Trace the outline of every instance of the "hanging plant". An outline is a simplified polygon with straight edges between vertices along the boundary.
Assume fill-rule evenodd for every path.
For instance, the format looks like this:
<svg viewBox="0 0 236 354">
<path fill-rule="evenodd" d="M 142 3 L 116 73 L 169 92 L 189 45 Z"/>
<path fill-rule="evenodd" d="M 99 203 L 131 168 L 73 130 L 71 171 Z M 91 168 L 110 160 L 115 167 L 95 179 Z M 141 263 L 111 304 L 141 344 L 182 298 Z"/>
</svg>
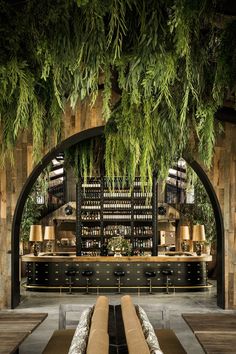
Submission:
<svg viewBox="0 0 236 354">
<path fill-rule="evenodd" d="M 0 5 L 0 26 L 2 42 L 0 50 L 0 129 L 1 149 L 0 154 L 2 163 L 10 153 L 22 131 L 31 130 L 33 137 L 34 159 L 39 159 L 45 145 L 55 144 L 61 139 L 62 112 L 68 101 L 74 108 L 78 99 L 83 100 L 89 97 L 94 103 L 98 94 L 99 82 L 102 74 L 104 83 L 103 98 L 103 114 L 108 126 L 105 132 L 106 146 L 105 158 L 106 174 L 110 176 L 118 175 L 127 175 L 132 183 L 136 173 L 140 174 L 143 182 L 146 177 L 151 181 L 153 171 L 158 169 L 160 178 L 165 176 L 173 159 L 187 149 L 190 154 L 197 154 L 209 168 L 211 162 L 217 130 L 214 114 L 223 101 L 226 94 L 235 95 L 236 39 L 236 22 L 233 17 L 219 25 L 216 19 L 222 2 L 217 0 L 162 0 L 158 1 L 121 0 L 71 1 L 63 0 L 55 3 L 50 1 L 40 2 L 35 0 L 17 3 L 1 0 Z M 90 174 L 90 164 L 88 159 L 91 145 L 86 143 L 81 145 L 80 167 L 84 172 L 85 176 Z M 119 106 L 115 111 L 111 104 L 112 87 L 116 87 L 121 94 Z M 53 141 L 51 131 L 55 131 Z"/>
<path fill-rule="evenodd" d="M 104 148 L 104 139 L 100 137 L 99 138 L 95 138 L 87 140 L 81 143 L 75 145 L 65 151 L 64 160 L 65 158 L 65 166 L 70 166 L 73 168 L 75 176 L 79 179 L 82 175 L 86 183 L 88 177 L 95 176 L 100 176 L 103 168 Z"/>
<path fill-rule="evenodd" d="M 23 210 L 21 222 L 20 235 L 20 241 L 28 241 L 30 232 L 30 226 L 37 223 L 41 218 L 41 213 L 43 209 L 47 204 L 48 192 L 48 170 L 44 170 L 40 175 L 31 190 L 28 196 Z"/>
</svg>

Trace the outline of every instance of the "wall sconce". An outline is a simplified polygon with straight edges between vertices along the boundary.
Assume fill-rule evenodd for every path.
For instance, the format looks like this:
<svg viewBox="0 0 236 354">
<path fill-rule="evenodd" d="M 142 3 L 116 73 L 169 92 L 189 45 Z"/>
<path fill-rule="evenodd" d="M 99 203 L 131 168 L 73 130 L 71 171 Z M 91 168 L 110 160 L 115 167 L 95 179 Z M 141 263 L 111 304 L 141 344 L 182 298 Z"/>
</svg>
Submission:
<svg viewBox="0 0 236 354">
<path fill-rule="evenodd" d="M 198 225 L 193 225 L 193 235 L 192 240 L 197 243 L 195 245 L 196 254 L 199 256 L 202 254 L 202 242 L 206 241 L 205 240 L 205 229 L 204 225 L 196 224 Z"/>
<path fill-rule="evenodd" d="M 190 237 L 189 226 L 181 225 L 179 231 L 180 239 L 182 240 L 181 244 L 181 248 L 183 252 L 188 252 L 190 250 L 190 246 L 188 242 L 186 242 L 190 240 Z"/>
<path fill-rule="evenodd" d="M 46 245 L 46 249 L 48 252 L 52 252 L 53 250 L 53 243 L 55 239 L 55 230 L 54 226 L 45 226 L 44 236 L 44 240 L 47 241 Z"/>
<path fill-rule="evenodd" d="M 29 241 L 34 242 L 33 245 L 32 249 L 34 256 L 38 256 L 38 255 L 40 251 L 40 242 L 44 241 L 43 240 L 42 227 L 41 225 L 31 225 L 30 230 L 30 232 Z"/>
</svg>

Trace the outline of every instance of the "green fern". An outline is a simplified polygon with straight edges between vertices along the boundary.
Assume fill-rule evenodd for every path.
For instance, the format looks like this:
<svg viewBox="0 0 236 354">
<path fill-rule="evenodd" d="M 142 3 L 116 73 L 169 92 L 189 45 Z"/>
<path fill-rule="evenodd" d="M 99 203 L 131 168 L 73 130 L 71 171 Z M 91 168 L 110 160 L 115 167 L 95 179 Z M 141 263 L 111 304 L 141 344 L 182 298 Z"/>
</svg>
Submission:
<svg viewBox="0 0 236 354">
<path fill-rule="evenodd" d="M 0 159 L 3 163 L 7 156 L 11 156 L 18 138 L 24 130 L 31 130 L 33 137 L 33 155 L 36 160 L 41 157 L 45 146 L 51 147 L 61 140 L 62 116 L 65 105 L 69 102 L 73 108 L 88 97 L 92 107 L 97 98 L 101 73 L 104 77 L 103 102 L 103 116 L 107 126 L 105 130 L 105 167 L 107 176 L 126 175 L 132 185 L 136 174 L 141 175 L 143 186 L 147 176 L 150 187 L 153 171 L 157 171 L 160 178 L 166 176 L 170 164 L 187 149 L 190 154 L 196 153 L 209 168 L 217 132 L 215 127 L 214 114 L 223 101 L 226 93 L 235 94 L 236 70 L 236 21 L 219 28 L 215 22 L 217 0 L 171 0 L 167 1 L 109 0 L 41 2 L 35 0 L 23 2 L 21 6 L 2 0 L 0 6 L 2 44 L 0 50 L 0 134 L 1 142 Z M 91 175 L 92 164 L 99 165 L 97 156 L 91 153 L 98 141 L 81 143 L 75 150 L 74 156 L 77 172 L 86 176 Z M 112 87 L 118 87 L 121 93 L 119 107 L 112 107 Z M 51 131 L 55 131 L 53 140 Z"/>
</svg>

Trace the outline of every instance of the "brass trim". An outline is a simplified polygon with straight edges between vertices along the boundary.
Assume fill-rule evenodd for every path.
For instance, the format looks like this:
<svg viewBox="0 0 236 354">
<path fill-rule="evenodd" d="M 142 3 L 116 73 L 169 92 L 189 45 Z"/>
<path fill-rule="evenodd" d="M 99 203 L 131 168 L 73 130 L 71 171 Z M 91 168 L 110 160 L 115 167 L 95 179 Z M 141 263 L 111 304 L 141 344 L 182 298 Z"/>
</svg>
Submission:
<svg viewBox="0 0 236 354">
<path fill-rule="evenodd" d="M 25 288 L 34 289 L 32 288 L 39 289 L 59 289 L 57 290 L 64 289 L 69 289 L 69 286 L 47 286 L 33 285 L 29 285 L 23 284 L 22 286 Z M 192 289 L 207 288 L 211 288 L 214 286 L 213 285 L 209 283 L 206 285 L 186 286 L 169 286 L 169 289 Z M 89 289 L 113 289 L 117 289 L 117 286 L 89 286 Z M 121 286 L 121 289 L 147 289 L 148 291 L 149 287 L 147 286 Z M 71 286 L 72 289 L 86 289 L 86 286 Z M 166 289 L 166 286 L 152 286 L 152 289 Z"/>
</svg>

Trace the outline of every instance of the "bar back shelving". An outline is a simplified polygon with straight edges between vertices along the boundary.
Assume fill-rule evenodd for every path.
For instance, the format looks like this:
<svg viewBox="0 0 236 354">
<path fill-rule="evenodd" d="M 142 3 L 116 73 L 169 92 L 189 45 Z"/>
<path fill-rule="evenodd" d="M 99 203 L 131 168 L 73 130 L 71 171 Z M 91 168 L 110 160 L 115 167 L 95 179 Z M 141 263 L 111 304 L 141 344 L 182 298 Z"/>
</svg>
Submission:
<svg viewBox="0 0 236 354">
<path fill-rule="evenodd" d="M 147 192 L 141 188 L 141 184 L 140 177 L 136 177 L 133 188 L 130 187 L 128 180 L 122 177 L 116 177 L 111 188 L 111 179 L 107 177 L 90 177 L 85 180 L 81 178 L 78 183 L 77 188 L 77 226 L 76 230 L 77 244 L 77 255 L 100 255 L 101 246 L 107 243 L 110 237 L 121 235 L 129 239 L 132 245 L 132 254 L 151 255 L 157 255 L 157 184 L 154 177 L 152 191 Z"/>
</svg>

